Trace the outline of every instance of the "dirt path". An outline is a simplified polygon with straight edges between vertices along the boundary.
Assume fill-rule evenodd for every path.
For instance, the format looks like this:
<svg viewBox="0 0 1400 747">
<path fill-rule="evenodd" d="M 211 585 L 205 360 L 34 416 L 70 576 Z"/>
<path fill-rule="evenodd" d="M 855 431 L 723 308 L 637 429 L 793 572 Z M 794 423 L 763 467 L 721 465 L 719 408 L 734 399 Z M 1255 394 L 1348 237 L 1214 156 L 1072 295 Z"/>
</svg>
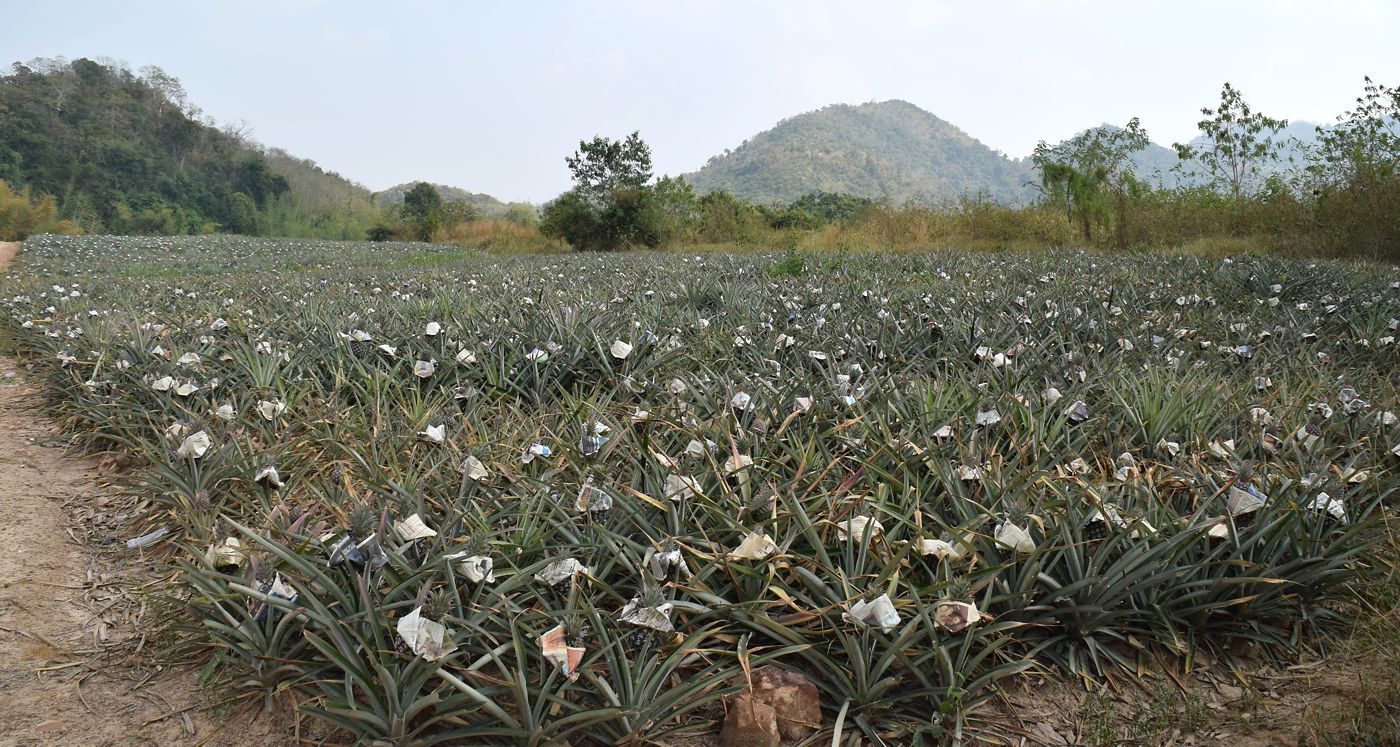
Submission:
<svg viewBox="0 0 1400 747">
<path fill-rule="evenodd" d="M 148 605 L 134 577 L 143 568 L 137 556 L 117 540 L 124 498 L 99 485 L 96 460 L 71 456 L 50 422 L 34 410 L 39 394 L 12 358 L 0 357 L 0 747 L 52 745 L 290 745 L 287 730 L 272 723 L 291 724 L 290 719 L 239 714 L 237 706 L 225 706 L 229 719 L 223 723 L 208 715 L 211 694 L 197 684 L 197 672 L 153 665 L 142 621 Z M 7 270 L 20 245 L 0 241 L 0 272 Z"/>
</svg>

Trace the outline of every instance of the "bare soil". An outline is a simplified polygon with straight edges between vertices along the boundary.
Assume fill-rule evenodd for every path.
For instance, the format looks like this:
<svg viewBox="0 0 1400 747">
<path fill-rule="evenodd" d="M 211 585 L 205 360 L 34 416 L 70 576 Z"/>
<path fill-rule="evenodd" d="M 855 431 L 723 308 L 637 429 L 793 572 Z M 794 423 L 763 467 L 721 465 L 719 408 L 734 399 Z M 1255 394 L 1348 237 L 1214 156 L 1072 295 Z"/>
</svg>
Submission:
<svg viewBox="0 0 1400 747">
<path fill-rule="evenodd" d="M 73 456 L 48 419 L 35 410 L 39 395 L 12 358 L 0 357 L 0 747 L 55 745 L 293 745 L 294 722 L 288 714 L 265 714 L 257 704 L 216 703 L 217 695 L 199 685 L 197 671 L 155 663 L 158 643 L 148 638 L 148 600 L 143 589 L 150 568 L 114 534 L 123 528 L 122 510 L 131 500 L 100 484 L 98 460 Z M 19 249 L 18 243 L 0 242 L 0 271 L 6 270 Z"/>
<path fill-rule="evenodd" d="M 1029 679 L 1010 684 L 1001 699 L 980 715 L 996 725 L 995 731 L 1019 735 L 1025 746 L 1048 747 L 1130 745 L 1230 745 L 1234 747 L 1272 747 L 1280 745 L 1400 745 L 1400 734 L 1386 713 L 1397 690 L 1397 675 L 1389 663 L 1353 649 L 1279 670 L 1262 664 L 1245 672 L 1203 661 L 1192 673 L 1162 669 L 1146 672 L 1141 680 L 1118 675 L 1096 683 L 1047 683 Z"/>
</svg>

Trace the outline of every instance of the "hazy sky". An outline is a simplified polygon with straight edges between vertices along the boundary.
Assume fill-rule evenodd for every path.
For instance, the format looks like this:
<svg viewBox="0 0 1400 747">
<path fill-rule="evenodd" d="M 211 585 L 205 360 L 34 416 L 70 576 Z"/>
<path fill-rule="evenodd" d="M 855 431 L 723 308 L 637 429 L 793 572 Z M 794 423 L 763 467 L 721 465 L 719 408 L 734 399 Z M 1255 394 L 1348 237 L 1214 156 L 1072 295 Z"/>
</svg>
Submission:
<svg viewBox="0 0 1400 747">
<path fill-rule="evenodd" d="M 1329 122 L 1359 95 L 1364 74 L 1391 85 L 1400 84 L 1400 2 L 1383 0 L 1100 2 L 1087 0 L 768 2 L 612 2 L 504 3 L 269 0 L 150 2 L 2 1 L 4 63 L 40 57 L 111 57 L 137 68 L 154 63 L 182 80 L 192 101 L 221 123 L 247 120 L 255 139 L 308 158 L 376 190 L 413 179 L 447 183 L 509 199 L 546 201 L 569 185 L 563 157 L 594 133 L 618 137 L 636 129 L 652 145 L 657 173 L 684 173 L 783 118 L 826 105 L 901 98 L 923 107 L 1008 155 L 1025 156 L 1041 138 L 1056 141 L 1086 127 L 1139 115 L 1154 140 L 1165 144 L 1194 136 L 1199 107 L 1213 104 L 1225 79 L 1242 89 L 1248 101 L 1272 116 Z"/>
</svg>

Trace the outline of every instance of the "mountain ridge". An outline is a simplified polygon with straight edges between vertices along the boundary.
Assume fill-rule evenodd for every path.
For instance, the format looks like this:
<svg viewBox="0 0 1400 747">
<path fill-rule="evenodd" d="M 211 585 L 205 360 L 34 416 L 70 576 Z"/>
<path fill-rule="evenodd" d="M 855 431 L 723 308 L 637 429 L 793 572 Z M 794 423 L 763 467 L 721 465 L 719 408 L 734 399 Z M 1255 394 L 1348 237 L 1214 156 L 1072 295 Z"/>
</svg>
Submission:
<svg viewBox="0 0 1400 747">
<path fill-rule="evenodd" d="M 482 217 L 490 218 L 504 216 L 513 204 L 525 205 L 525 203 L 510 203 L 484 192 L 475 192 L 462 188 L 446 184 L 430 183 L 438 192 L 444 202 L 455 203 L 466 203 L 475 209 Z M 411 181 L 395 185 L 374 193 L 374 199 L 382 206 L 401 204 L 406 193 L 416 185 L 419 181 Z"/>
<path fill-rule="evenodd" d="M 842 192 L 864 197 L 903 200 L 947 201 L 973 192 L 984 192 L 995 199 L 1020 202 L 1031 196 L 1023 176 L 1028 172 L 1024 163 L 993 150 L 958 127 L 909 102 L 893 99 L 856 105 L 837 104 L 785 118 L 772 127 L 751 137 L 732 151 L 713 157 L 697 171 L 684 175 L 701 193 L 723 188 L 742 198 L 761 203 L 788 202 L 812 191 Z"/>
<path fill-rule="evenodd" d="M 748 138 L 732 150 L 713 156 L 700 168 L 684 175 L 700 193 L 723 190 L 753 202 L 785 204 L 813 191 L 839 192 L 872 199 L 887 199 L 896 204 L 907 201 L 944 202 L 963 197 L 982 196 L 1012 204 L 1029 202 L 1037 195 L 1035 170 L 1029 157 L 1012 158 L 989 147 L 965 131 L 908 101 L 892 99 L 861 104 L 835 104 L 784 118 L 770 128 Z M 1173 148 L 1153 142 L 1131 157 L 1136 175 L 1154 186 L 1169 188 L 1202 183 L 1202 179 L 1177 172 L 1178 156 Z M 1315 124 L 1297 120 L 1280 133 L 1307 143 L 1315 142 Z M 1289 158 L 1298 159 L 1302 151 L 1292 143 L 1285 146 L 1273 171 L 1290 169 Z M 1207 141 L 1200 134 L 1189 143 L 1198 146 Z M 1078 134 L 1113 124 L 1083 129 Z"/>
</svg>

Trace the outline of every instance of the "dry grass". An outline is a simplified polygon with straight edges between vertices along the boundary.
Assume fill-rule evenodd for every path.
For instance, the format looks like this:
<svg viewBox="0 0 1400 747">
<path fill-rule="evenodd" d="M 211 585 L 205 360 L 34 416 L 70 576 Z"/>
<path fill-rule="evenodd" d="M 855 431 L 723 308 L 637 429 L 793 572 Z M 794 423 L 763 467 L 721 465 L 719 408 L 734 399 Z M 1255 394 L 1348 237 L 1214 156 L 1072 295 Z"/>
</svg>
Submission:
<svg viewBox="0 0 1400 747">
<path fill-rule="evenodd" d="M 561 241 L 544 237 L 534 226 L 526 226 L 502 219 L 484 219 L 464 222 L 438 229 L 432 237 L 434 243 L 452 244 L 468 248 L 475 248 L 503 254 L 535 254 L 561 252 L 568 249 Z"/>
<path fill-rule="evenodd" d="M 978 251 L 1029 251 L 1062 247 L 1083 247 L 1112 253 L 1121 251 L 1120 242 L 1133 251 L 1165 251 L 1209 258 L 1268 253 L 1290 256 L 1384 256 L 1384 252 L 1339 249 L 1328 233 L 1313 226 L 1296 201 L 1281 200 L 1236 207 L 1205 196 L 1152 194 L 1133 204 L 1123 217 L 1126 222 L 1122 232 L 1101 230 L 1087 241 L 1069 221 L 1065 212 L 1049 206 L 1014 207 L 973 200 L 942 207 L 873 205 L 849 223 L 824 225 L 814 229 L 772 228 L 760 219 L 733 227 L 732 236 L 698 228 L 678 230 L 662 250 L 677 252 L 719 252 L 791 250 L 802 252 L 915 252 L 951 249 Z M 570 251 L 565 243 L 542 236 L 536 227 L 493 219 L 460 223 L 437 231 L 432 240 L 504 254 L 532 254 Z"/>
</svg>

